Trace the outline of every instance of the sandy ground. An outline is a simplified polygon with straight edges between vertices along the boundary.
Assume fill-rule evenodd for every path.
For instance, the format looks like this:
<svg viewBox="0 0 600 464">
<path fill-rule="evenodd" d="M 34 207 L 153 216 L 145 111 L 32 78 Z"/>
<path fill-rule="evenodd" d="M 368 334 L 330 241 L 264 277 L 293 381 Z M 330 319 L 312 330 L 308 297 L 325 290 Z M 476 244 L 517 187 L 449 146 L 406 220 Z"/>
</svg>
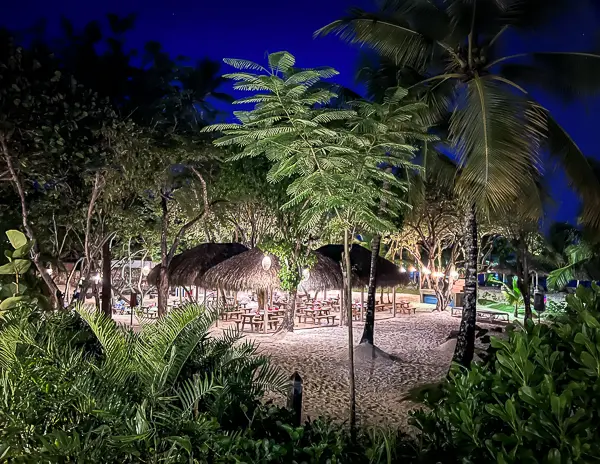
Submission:
<svg viewBox="0 0 600 464">
<path fill-rule="evenodd" d="M 443 379 L 448 370 L 456 341 L 446 341 L 451 332 L 459 328 L 460 318 L 451 316 L 449 312 L 432 312 L 433 306 L 417 304 L 418 312 L 413 315 L 402 314 L 393 319 L 389 313 L 378 313 L 375 329 L 375 345 L 393 358 L 378 357 L 373 361 L 370 354 L 361 350 L 355 351 L 357 420 L 364 425 L 394 425 L 408 431 L 408 411 L 420 406 L 404 398 L 410 389 Z M 348 327 L 335 326 L 296 330 L 283 336 L 245 334 L 249 338 L 254 339 L 259 345 L 259 351 L 270 356 L 275 364 L 291 375 L 297 370 L 303 379 L 303 413 L 305 418 L 325 415 L 344 422 L 348 417 Z M 354 342 L 357 346 L 363 330 L 364 323 L 354 321 Z M 129 325 L 129 315 L 114 316 L 122 324 Z M 273 398 L 276 403 L 283 404 L 286 398 Z M 419 297 L 405 295 L 413 301 Z M 483 327 L 488 325 L 477 323 Z"/>
<path fill-rule="evenodd" d="M 374 361 L 358 352 L 356 358 L 357 420 L 364 425 L 398 425 L 406 429 L 409 410 L 417 405 L 403 398 L 411 388 L 442 379 L 447 372 L 453 352 L 454 343 L 445 341 L 452 330 L 457 330 L 460 320 L 444 313 L 426 311 L 376 322 L 375 341 L 377 347 L 399 359 L 378 358 Z M 255 337 L 260 344 L 260 351 L 271 356 L 274 363 L 291 374 L 297 370 L 304 380 L 303 405 L 304 415 L 314 418 L 320 415 L 326 415 L 344 421 L 348 416 L 348 372 L 347 327 L 332 327 L 313 330 L 301 330 L 277 340 L 260 337 Z M 363 327 L 363 323 L 355 323 L 354 342 L 359 342 Z"/>
</svg>

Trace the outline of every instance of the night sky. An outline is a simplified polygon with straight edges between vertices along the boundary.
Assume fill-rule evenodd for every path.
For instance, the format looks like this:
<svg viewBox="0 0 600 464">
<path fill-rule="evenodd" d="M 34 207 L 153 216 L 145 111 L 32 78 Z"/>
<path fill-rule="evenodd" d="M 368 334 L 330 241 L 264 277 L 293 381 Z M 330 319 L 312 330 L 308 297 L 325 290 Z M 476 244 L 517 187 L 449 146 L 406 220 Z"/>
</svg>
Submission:
<svg viewBox="0 0 600 464">
<path fill-rule="evenodd" d="M 305 67 L 330 65 L 342 73 L 335 81 L 356 89 L 353 78 L 358 53 L 356 47 L 351 47 L 332 37 L 313 39 L 312 34 L 318 28 L 340 17 L 352 5 L 372 10 L 374 0 L 305 0 L 300 2 L 263 0 L 231 0 L 227 1 L 179 0 L 166 1 L 114 0 L 93 1 L 63 0 L 57 2 L 37 0 L 10 1 L 2 7 L 1 25 L 18 30 L 32 26 L 40 18 L 47 18 L 49 35 L 57 33 L 60 16 L 67 16 L 78 27 L 93 19 L 104 19 L 109 12 L 125 15 L 133 12 L 137 14 L 136 28 L 128 35 L 128 45 L 140 49 L 147 40 L 156 40 L 172 55 L 184 55 L 193 59 L 207 56 L 220 61 L 224 57 L 243 58 L 263 62 L 265 52 L 287 50 L 296 56 L 298 65 Z M 509 52 L 518 48 L 518 51 L 586 51 L 599 40 L 600 8 L 591 6 L 598 0 L 572 0 L 573 12 L 534 37 L 509 36 Z M 600 99 L 566 105 L 543 94 L 533 92 L 545 106 L 550 109 L 585 153 L 600 159 L 600 150 L 596 147 L 597 133 L 600 129 L 596 117 L 600 109 Z M 577 206 L 576 197 L 569 192 L 561 173 L 553 172 L 549 184 L 557 206 L 549 215 L 551 220 L 575 221 Z M 554 171 L 549 165 L 547 171 Z"/>
</svg>

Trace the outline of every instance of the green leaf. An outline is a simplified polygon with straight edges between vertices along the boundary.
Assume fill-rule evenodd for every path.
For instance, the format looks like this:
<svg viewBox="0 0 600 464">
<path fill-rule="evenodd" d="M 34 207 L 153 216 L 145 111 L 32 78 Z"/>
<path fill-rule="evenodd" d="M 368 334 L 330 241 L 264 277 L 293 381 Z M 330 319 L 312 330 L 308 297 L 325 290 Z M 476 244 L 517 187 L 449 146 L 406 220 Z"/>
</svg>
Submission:
<svg viewBox="0 0 600 464">
<path fill-rule="evenodd" d="M 0 266 L 0 275 L 14 275 L 15 273 L 15 268 L 12 262 L 4 265 Z"/>
<path fill-rule="evenodd" d="M 22 259 L 16 259 L 11 263 L 14 267 L 14 269 L 15 273 L 20 275 L 24 274 L 28 271 L 31 266 L 31 261 Z"/>
<path fill-rule="evenodd" d="M 548 464 L 561 464 L 561 454 L 559 450 L 555 448 L 552 448 L 548 453 L 548 455 L 547 460 Z"/>
<path fill-rule="evenodd" d="M 26 244 L 16 249 L 13 253 L 13 258 L 21 258 L 26 257 L 29 253 L 33 245 L 33 241 L 28 241 Z"/>
<path fill-rule="evenodd" d="M 27 297 L 25 296 L 13 296 L 15 297 L 10 297 L 4 300 L 0 303 L 0 310 L 6 310 L 11 309 L 17 306 L 18 303 L 22 301 L 27 299 Z"/>
<path fill-rule="evenodd" d="M 580 358 L 581 363 L 585 366 L 593 371 L 598 371 L 598 364 L 596 358 L 593 357 L 589 352 L 585 351 L 581 353 Z"/>
<path fill-rule="evenodd" d="M 13 248 L 17 249 L 27 244 L 27 239 L 25 235 L 21 232 L 17 230 L 7 230 L 6 234 Z"/>
</svg>

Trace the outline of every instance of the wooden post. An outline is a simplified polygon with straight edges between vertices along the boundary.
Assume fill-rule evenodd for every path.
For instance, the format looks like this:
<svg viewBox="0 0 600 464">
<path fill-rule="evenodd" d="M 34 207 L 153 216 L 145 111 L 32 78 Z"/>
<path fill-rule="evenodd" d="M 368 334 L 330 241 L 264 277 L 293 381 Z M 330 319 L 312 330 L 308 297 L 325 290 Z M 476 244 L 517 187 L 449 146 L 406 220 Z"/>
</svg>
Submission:
<svg viewBox="0 0 600 464">
<path fill-rule="evenodd" d="M 287 407 L 294 412 L 294 426 L 301 426 L 302 407 L 303 381 L 298 372 L 296 371 L 290 378 L 290 389 L 288 397 Z"/>
<path fill-rule="evenodd" d="M 267 303 L 264 309 L 263 319 L 263 323 L 264 327 L 263 326 L 263 331 L 266 335 L 267 331 L 268 311 L 268 308 L 272 306 L 269 303 L 269 297 L 270 289 L 267 289 L 267 294 L 266 303 Z M 272 295 L 271 293 L 271 297 L 272 299 Z"/>
<path fill-rule="evenodd" d="M 393 287 L 392 303 L 393 307 L 393 317 L 396 317 L 396 287 Z"/>
<path fill-rule="evenodd" d="M 324 299 L 326 302 L 327 298 L 327 291 L 328 290 L 324 289 Z"/>
<path fill-rule="evenodd" d="M 219 289 L 217 286 L 216 293 L 216 308 L 217 314 L 215 326 L 218 327 L 218 321 L 220 316 L 219 303 Z"/>
<path fill-rule="evenodd" d="M 345 294 L 344 289 L 340 290 L 339 300 L 340 308 L 340 326 L 343 326 L 344 318 L 344 309 L 345 307 L 344 302 L 345 298 Z"/>
<path fill-rule="evenodd" d="M 361 316 L 361 321 L 365 322 L 364 321 L 364 287 L 361 287 L 361 301 L 360 299 L 361 305 L 361 312 L 360 310 Z"/>
<path fill-rule="evenodd" d="M 179 297 L 180 305 L 181 305 L 183 300 L 183 296 L 182 287 L 178 287 Z"/>
<path fill-rule="evenodd" d="M 206 308 L 207 302 L 207 290 L 206 288 L 202 289 L 204 290 L 203 300 L 203 304 Z"/>
</svg>

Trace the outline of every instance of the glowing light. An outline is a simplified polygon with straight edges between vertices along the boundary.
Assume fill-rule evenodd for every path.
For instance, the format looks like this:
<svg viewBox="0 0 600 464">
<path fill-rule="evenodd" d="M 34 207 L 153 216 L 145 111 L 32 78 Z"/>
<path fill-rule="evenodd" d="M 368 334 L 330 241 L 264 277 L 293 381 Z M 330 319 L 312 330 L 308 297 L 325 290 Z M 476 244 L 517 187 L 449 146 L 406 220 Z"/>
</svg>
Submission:
<svg viewBox="0 0 600 464">
<path fill-rule="evenodd" d="M 457 271 L 453 271 L 452 270 L 451 275 L 454 279 L 457 279 L 459 277 L 459 273 Z"/>
<path fill-rule="evenodd" d="M 433 277 L 439 278 L 444 277 L 445 274 L 442 272 L 435 272 L 431 275 L 433 275 Z"/>
<path fill-rule="evenodd" d="M 307 269 L 303 269 L 302 274 L 302 280 L 305 281 L 309 279 L 310 275 L 310 271 Z"/>
<path fill-rule="evenodd" d="M 431 273 L 431 272 L 428 268 L 424 267 L 422 270 L 422 273 L 426 275 L 432 274 Z"/>
<path fill-rule="evenodd" d="M 262 266 L 265 271 L 267 271 L 271 268 L 272 262 L 272 261 L 270 257 L 271 256 L 265 255 L 262 260 Z"/>
<path fill-rule="evenodd" d="M 93 278 L 95 283 L 98 284 L 99 284 L 101 280 L 101 276 L 100 274 L 96 274 Z"/>
<path fill-rule="evenodd" d="M 142 268 L 142 273 L 145 277 L 146 276 L 150 273 L 150 267 L 146 265 Z"/>
<path fill-rule="evenodd" d="M 417 269 L 413 266 L 410 266 L 409 268 L 409 272 L 415 272 L 416 270 Z"/>
<path fill-rule="evenodd" d="M 400 267 L 400 272 L 402 273 L 406 273 L 406 269 L 404 267 Z"/>
<path fill-rule="evenodd" d="M 46 273 L 51 276 L 52 276 L 53 272 L 53 269 L 50 267 L 46 269 Z"/>
</svg>

